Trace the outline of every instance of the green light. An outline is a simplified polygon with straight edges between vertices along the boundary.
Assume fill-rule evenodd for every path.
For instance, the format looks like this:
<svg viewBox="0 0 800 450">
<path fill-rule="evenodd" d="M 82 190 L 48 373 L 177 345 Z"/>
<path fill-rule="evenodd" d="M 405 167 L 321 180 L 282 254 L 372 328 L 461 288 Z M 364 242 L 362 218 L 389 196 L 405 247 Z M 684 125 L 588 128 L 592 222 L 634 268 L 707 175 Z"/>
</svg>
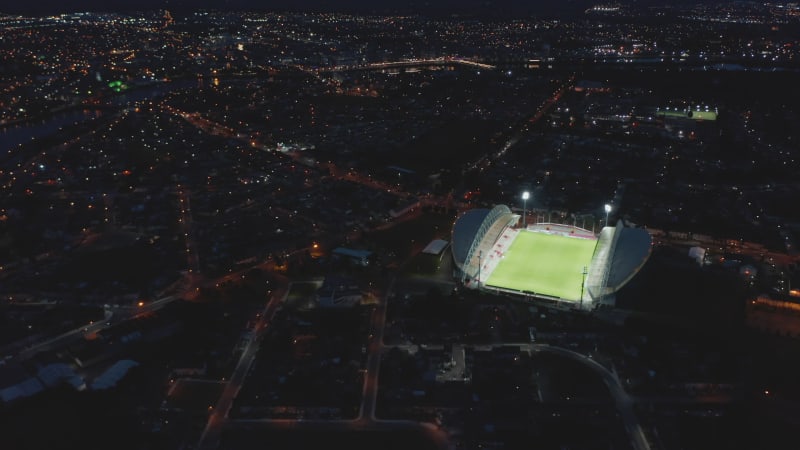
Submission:
<svg viewBox="0 0 800 450">
<path fill-rule="evenodd" d="M 120 80 L 116 80 L 108 83 L 108 87 L 110 88 L 116 92 L 120 92 L 128 88 L 129 87 Z"/>
</svg>

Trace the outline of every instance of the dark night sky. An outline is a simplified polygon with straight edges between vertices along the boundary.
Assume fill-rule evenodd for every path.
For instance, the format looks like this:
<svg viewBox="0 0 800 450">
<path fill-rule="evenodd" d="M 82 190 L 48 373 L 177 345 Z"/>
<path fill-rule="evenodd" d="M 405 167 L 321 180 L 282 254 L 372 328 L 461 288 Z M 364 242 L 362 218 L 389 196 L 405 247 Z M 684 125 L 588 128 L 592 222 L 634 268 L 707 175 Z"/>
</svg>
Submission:
<svg viewBox="0 0 800 450">
<path fill-rule="evenodd" d="M 224 10 L 228 9 L 269 10 L 320 10 L 325 11 L 340 10 L 363 11 L 381 11 L 401 9 L 420 11 L 452 9 L 454 11 L 469 10 L 492 7 L 513 5 L 514 9 L 531 5 L 555 3 L 548 0 L 380 0 L 66 0 L 42 0 L 25 2 L 16 0 L 0 0 L 0 11 L 7 11 L 43 12 L 47 13 L 86 10 L 97 10 L 114 11 L 154 9 L 163 8 L 177 10 L 185 10 L 206 8 Z M 589 0 L 566 0 L 567 3 L 584 2 Z"/>
<path fill-rule="evenodd" d="M 614 2 L 603 0 L 402 0 L 34 0 L 30 1 L 10 0 L 0 0 L 0 13 L 49 14 L 80 11 L 128 11 L 166 8 L 175 11 L 201 9 L 205 8 L 223 10 L 301 10 L 324 11 L 375 12 L 396 11 L 426 13 L 489 13 L 506 12 L 510 14 L 531 13 L 545 14 L 583 11 L 588 5 Z M 734 0 L 622 0 L 618 3 L 630 3 L 644 5 L 686 3 L 720 3 Z"/>
</svg>

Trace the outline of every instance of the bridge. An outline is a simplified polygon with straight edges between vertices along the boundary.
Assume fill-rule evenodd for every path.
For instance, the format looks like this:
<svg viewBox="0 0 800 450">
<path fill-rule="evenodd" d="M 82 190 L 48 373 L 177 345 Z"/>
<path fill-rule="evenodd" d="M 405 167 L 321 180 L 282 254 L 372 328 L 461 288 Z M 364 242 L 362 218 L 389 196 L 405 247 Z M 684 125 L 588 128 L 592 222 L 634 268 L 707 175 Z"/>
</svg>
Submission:
<svg viewBox="0 0 800 450">
<path fill-rule="evenodd" d="M 350 65 L 343 65 L 320 68 L 315 70 L 316 73 L 324 73 L 363 70 L 380 70 L 398 68 L 418 68 L 434 66 L 441 66 L 458 65 L 482 69 L 491 70 L 496 68 L 495 66 L 466 59 L 449 57 L 439 57 L 441 58 L 421 59 L 412 59 L 396 61 L 377 62 L 373 63 Z"/>
</svg>

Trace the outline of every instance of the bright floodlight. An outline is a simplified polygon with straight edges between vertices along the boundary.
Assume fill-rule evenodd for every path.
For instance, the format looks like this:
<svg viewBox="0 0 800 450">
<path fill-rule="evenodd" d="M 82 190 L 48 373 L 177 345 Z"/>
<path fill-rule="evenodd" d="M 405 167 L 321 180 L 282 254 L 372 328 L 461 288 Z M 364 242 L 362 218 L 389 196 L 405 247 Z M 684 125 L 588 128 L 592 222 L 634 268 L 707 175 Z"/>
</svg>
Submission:
<svg viewBox="0 0 800 450">
<path fill-rule="evenodd" d="M 529 191 L 525 191 L 522 193 L 523 205 L 522 226 L 527 228 L 526 215 L 526 201 L 529 199 L 530 195 Z"/>
<path fill-rule="evenodd" d="M 608 226 L 608 220 L 609 214 L 612 208 L 610 204 L 605 204 L 604 207 L 606 214 L 605 226 Z"/>
</svg>

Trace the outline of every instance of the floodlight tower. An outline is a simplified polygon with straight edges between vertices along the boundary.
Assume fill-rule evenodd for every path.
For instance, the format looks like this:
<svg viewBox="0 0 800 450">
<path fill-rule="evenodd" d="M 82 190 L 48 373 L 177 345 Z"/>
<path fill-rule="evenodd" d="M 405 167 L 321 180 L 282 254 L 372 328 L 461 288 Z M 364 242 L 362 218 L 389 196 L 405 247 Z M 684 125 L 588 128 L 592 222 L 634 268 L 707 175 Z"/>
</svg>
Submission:
<svg viewBox="0 0 800 450">
<path fill-rule="evenodd" d="M 604 205 L 604 209 L 606 214 L 605 223 L 606 228 L 608 226 L 609 214 L 612 208 L 612 206 L 608 203 Z"/>
<path fill-rule="evenodd" d="M 584 296 L 584 291 L 586 276 L 588 272 L 587 266 L 583 266 L 582 277 L 581 289 L 580 304 L 580 309 L 582 309 L 583 298 Z"/>
<path fill-rule="evenodd" d="M 526 203 L 529 198 L 530 198 L 530 194 L 529 191 L 525 191 L 522 193 L 523 205 L 523 214 L 522 219 L 523 227 L 527 227 L 526 218 Z"/>
<path fill-rule="evenodd" d="M 479 250 L 478 259 L 479 264 L 478 265 L 478 269 L 477 276 L 478 286 L 480 286 L 481 271 L 482 259 L 482 250 Z"/>
</svg>

